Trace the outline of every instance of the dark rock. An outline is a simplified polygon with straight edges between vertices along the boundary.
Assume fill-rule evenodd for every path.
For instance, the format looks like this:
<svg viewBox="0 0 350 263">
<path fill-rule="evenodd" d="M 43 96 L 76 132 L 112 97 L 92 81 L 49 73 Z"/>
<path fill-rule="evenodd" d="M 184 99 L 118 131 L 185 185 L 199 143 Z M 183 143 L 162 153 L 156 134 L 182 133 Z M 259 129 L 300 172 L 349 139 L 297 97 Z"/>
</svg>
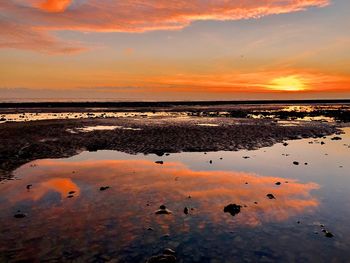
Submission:
<svg viewBox="0 0 350 263">
<path fill-rule="evenodd" d="M 186 214 L 186 216 L 189 212 L 189 210 L 186 206 L 184 209 L 184 214 Z"/>
<path fill-rule="evenodd" d="M 75 193 L 75 191 L 69 191 L 68 194 L 71 195 Z"/>
<path fill-rule="evenodd" d="M 240 205 L 232 204 L 230 204 L 224 207 L 224 211 L 225 213 L 227 212 L 231 214 L 233 216 L 234 216 L 239 213 L 240 213 L 240 211 L 242 206 Z"/>
<path fill-rule="evenodd" d="M 288 146 L 288 143 L 284 142 L 286 143 L 283 143 L 283 146 Z"/>
<path fill-rule="evenodd" d="M 163 251 L 163 254 L 168 255 L 175 255 L 175 251 L 169 248 L 165 248 Z"/>
<path fill-rule="evenodd" d="M 332 238 L 334 236 L 331 232 L 327 231 L 325 231 L 325 237 Z"/>
<path fill-rule="evenodd" d="M 299 165 L 299 162 L 295 161 L 292 163 L 295 165 Z"/>
<path fill-rule="evenodd" d="M 33 184 L 29 184 L 26 186 L 26 189 L 29 189 L 27 190 L 31 189 L 32 185 Z"/>
<path fill-rule="evenodd" d="M 155 211 L 155 214 L 169 214 L 173 213 L 171 211 L 167 209 L 165 205 L 161 205 L 158 210 Z"/>
<path fill-rule="evenodd" d="M 322 141 L 321 142 L 320 144 L 323 145 L 326 143 Z"/>
<path fill-rule="evenodd" d="M 109 186 L 102 186 L 101 188 L 100 186 L 100 191 L 104 191 L 110 188 Z"/>
<path fill-rule="evenodd" d="M 67 198 L 73 198 L 75 196 L 73 195 L 68 195 Z"/>
<path fill-rule="evenodd" d="M 21 211 L 17 211 L 17 213 L 13 216 L 16 218 L 23 218 L 27 216 L 25 214 L 20 212 Z"/>
<path fill-rule="evenodd" d="M 161 255 L 153 256 L 146 261 L 146 263 L 175 263 L 176 261 L 176 257 L 173 255 L 168 255 L 165 254 Z"/>
<path fill-rule="evenodd" d="M 212 164 L 212 160 L 210 160 L 209 163 Z"/>
<path fill-rule="evenodd" d="M 304 165 L 308 165 L 307 161 L 306 163 L 305 161 Z"/>
<path fill-rule="evenodd" d="M 270 199 L 276 199 L 274 195 L 272 194 L 267 194 L 266 196 Z"/>
<path fill-rule="evenodd" d="M 275 185 L 281 185 L 281 182 L 276 182 Z"/>
<path fill-rule="evenodd" d="M 163 164 L 165 162 L 161 161 L 155 161 L 156 164 Z"/>
<path fill-rule="evenodd" d="M 342 140 L 342 138 L 338 136 L 331 138 L 331 140 Z"/>
<path fill-rule="evenodd" d="M 251 158 L 248 156 L 244 156 L 241 158 L 246 159 Z"/>
</svg>

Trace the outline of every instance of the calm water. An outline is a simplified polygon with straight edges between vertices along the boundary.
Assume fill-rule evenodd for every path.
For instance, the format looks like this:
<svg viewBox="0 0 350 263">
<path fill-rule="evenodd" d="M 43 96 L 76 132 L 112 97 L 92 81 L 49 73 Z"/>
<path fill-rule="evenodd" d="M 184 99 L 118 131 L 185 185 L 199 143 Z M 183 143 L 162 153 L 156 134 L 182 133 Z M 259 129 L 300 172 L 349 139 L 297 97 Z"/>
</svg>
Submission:
<svg viewBox="0 0 350 263">
<path fill-rule="evenodd" d="M 348 262 L 350 257 L 350 162 L 350 128 L 346 128 L 341 140 L 331 140 L 332 136 L 322 139 L 306 139 L 288 142 L 287 147 L 281 144 L 253 151 L 169 154 L 169 156 L 143 155 L 130 155 L 113 151 L 84 152 L 71 158 L 39 160 L 25 165 L 15 171 L 15 180 L 0 183 L 0 262 L 26 260 L 92 262 L 143 262 L 149 257 L 160 253 L 165 248 L 175 249 L 178 262 Z M 234 216 L 223 212 L 224 207 L 230 203 L 242 206 L 240 213 Z M 167 215 L 156 215 L 155 211 L 163 204 L 173 213 Z M 321 229 L 331 232 L 335 237 L 327 238 Z M 25 214 L 25 218 L 14 218 L 18 213 Z M 268 199 L 266 194 L 273 194 L 277 199 Z M 110 186 L 106 191 L 99 191 L 102 186 Z M 186 206 L 190 214 L 183 214 Z M 162 159 L 163 164 L 155 164 Z"/>
</svg>

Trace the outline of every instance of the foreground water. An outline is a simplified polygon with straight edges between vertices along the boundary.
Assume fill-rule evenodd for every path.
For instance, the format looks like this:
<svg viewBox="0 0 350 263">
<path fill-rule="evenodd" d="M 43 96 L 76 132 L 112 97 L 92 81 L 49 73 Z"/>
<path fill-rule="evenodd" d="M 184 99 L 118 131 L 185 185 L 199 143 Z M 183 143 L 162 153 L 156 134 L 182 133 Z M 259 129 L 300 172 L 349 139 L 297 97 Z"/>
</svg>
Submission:
<svg viewBox="0 0 350 263">
<path fill-rule="evenodd" d="M 143 262 L 153 255 L 161 254 L 165 247 L 175 250 L 178 262 L 331 262 L 347 262 L 350 256 L 350 225 L 348 221 L 350 214 L 350 157 L 350 129 L 346 128 L 341 140 L 334 140 L 334 136 L 321 139 L 303 139 L 253 151 L 194 153 L 183 153 L 160 156 L 152 155 L 130 155 L 113 151 L 84 152 L 71 158 L 39 160 L 27 164 L 15 171 L 15 179 L 0 183 L 0 261 L 30 261 L 125 262 Z M 240 213 L 224 213 L 224 207 L 230 204 L 241 205 Z M 171 214 L 155 214 L 160 205 L 165 205 Z M 272 194 L 276 199 L 268 199 L 267 194 Z M 186 207 L 189 213 L 184 213 Z"/>
</svg>

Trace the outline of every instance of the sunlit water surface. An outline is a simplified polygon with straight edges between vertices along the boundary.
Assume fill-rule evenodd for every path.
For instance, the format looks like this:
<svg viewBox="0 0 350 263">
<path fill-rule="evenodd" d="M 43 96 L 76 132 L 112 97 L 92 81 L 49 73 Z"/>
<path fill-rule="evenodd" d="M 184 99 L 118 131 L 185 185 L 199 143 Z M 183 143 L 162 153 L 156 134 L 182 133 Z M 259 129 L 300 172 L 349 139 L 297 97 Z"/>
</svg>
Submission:
<svg viewBox="0 0 350 263">
<path fill-rule="evenodd" d="M 175 249 L 178 262 L 346 262 L 350 257 L 350 173 L 350 129 L 346 128 L 341 140 L 331 140 L 332 136 L 322 139 L 304 139 L 290 142 L 286 147 L 281 144 L 253 151 L 194 153 L 180 153 L 161 156 L 151 155 L 133 155 L 112 151 L 84 152 L 71 158 L 38 160 L 27 164 L 15 171 L 15 179 L 0 183 L 0 262 L 25 260 L 95 262 L 143 262 L 151 256 L 161 253 L 164 248 Z M 233 216 L 223 211 L 225 206 L 232 203 L 242 206 L 240 213 Z M 154 212 L 163 204 L 173 213 L 166 215 L 158 215 Z M 322 230 L 332 233 L 332 238 L 326 237 Z M 273 194 L 276 199 L 268 199 L 266 194 Z M 21 213 L 25 218 L 14 218 Z M 101 191 L 99 187 L 108 187 L 105 191 Z M 189 214 L 183 213 L 186 206 Z M 154 162 L 163 161 L 163 165 Z"/>
</svg>

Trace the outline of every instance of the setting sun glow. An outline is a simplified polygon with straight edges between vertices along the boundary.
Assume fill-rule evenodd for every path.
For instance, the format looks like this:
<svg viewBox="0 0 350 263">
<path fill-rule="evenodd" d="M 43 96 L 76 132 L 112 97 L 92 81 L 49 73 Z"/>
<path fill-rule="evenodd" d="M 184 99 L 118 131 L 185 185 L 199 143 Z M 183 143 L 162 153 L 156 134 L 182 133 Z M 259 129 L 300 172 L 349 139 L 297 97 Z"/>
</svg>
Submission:
<svg viewBox="0 0 350 263">
<path fill-rule="evenodd" d="M 270 85 L 269 86 L 270 89 L 282 91 L 302 91 L 306 89 L 306 87 L 305 82 L 301 79 L 295 76 L 285 76 L 287 77 L 282 77 L 276 78 L 272 80 Z"/>
</svg>

